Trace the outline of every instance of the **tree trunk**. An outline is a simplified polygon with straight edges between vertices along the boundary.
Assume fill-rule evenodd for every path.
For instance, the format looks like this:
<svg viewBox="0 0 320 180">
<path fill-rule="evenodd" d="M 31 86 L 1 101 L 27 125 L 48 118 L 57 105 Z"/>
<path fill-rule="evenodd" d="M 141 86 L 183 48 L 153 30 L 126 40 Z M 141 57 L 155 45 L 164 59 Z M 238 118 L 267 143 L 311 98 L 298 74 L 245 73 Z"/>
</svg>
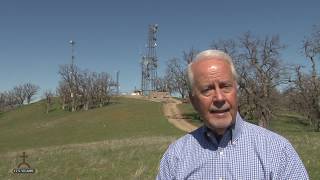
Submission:
<svg viewBox="0 0 320 180">
<path fill-rule="evenodd" d="M 49 103 L 46 103 L 46 114 L 50 113 L 49 112 L 50 107 Z"/>
<path fill-rule="evenodd" d="M 268 127 L 271 116 L 271 114 L 262 110 L 260 117 L 261 115 L 261 117 L 259 121 L 259 126 L 263 127 L 267 129 Z"/>
<path fill-rule="evenodd" d="M 259 126 L 263 127 L 267 129 L 268 125 L 267 121 L 263 116 L 259 121 Z"/>
<path fill-rule="evenodd" d="M 89 108 L 89 103 L 87 101 L 84 105 L 84 109 L 86 112 Z"/>
</svg>

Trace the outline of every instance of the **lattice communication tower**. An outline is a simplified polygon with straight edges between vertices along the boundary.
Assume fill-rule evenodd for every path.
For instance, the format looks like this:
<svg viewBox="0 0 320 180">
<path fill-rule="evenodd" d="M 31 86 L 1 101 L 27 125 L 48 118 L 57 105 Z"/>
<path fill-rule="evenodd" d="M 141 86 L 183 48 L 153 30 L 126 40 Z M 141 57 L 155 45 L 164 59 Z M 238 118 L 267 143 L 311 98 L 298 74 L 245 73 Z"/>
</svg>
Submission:
<svg viewBox="0 0 320 180">
<path fill-rule="evenodd" d="M 157 82 L 156 84 L 157 78 L 157 59 L 156 52 L 157 42 L 156 44 L 157 39 L 156 34 L 158 30 L 158 25 L 156 24 L 151 24 L 153 25 L 149 25 L 148 34 L 147 50 L 146 55 L 142 57 L 141 66 L 142 71 L 141 78 L 141 86 L 142 94 L 147 96 L 150 92 L 158 90 L 157 89 Z"/>
</svg>

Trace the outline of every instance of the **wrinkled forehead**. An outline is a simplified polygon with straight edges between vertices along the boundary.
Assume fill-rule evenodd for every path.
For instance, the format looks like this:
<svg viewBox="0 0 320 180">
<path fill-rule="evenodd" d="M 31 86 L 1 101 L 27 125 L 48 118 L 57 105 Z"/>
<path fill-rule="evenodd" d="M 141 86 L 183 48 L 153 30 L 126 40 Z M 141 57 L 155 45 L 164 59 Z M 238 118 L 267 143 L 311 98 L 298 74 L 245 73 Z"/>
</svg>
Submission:
<svg viewBox="0 0 320 180">
<path fill-rule="evenodd" d="M 193 64 L 192 65 L 192 70 L 194 75 L 194 79 L 205 76 L 217 75 L 221 76 L 225 78 L 229 78 L 233 77 L 230 64 L 226 61 L 222 59 L 203 59 L 205 60 L 198 61 Z"/>
</svg>

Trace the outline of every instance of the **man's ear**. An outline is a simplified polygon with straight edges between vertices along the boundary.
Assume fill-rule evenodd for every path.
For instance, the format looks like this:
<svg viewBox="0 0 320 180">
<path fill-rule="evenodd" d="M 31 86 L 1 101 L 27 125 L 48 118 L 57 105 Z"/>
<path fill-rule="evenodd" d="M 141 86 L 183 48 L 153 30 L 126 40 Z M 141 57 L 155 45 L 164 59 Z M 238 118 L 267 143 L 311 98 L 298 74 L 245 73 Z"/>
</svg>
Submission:
<svg viewBox="0 0 320 180">
<path fill-rule="evenodd" d="M 238 91 L 240 87 L 237 81 L 235 81 L 235 86 L 237 90 Z"/>
</svg>

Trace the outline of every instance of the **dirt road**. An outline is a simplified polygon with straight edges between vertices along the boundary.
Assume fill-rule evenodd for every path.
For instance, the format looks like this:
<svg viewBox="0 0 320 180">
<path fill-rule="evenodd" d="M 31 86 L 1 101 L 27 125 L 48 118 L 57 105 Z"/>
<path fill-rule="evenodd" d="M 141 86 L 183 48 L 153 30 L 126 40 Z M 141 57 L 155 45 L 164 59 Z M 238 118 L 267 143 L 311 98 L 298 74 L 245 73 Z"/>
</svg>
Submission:
<svg viewBox="0 0 320 180">
<path fill-rule="evenodd" d="M 181 114 L 180 110 L 179 110 L 177 105 L 182 103 L 182 102 L 176 99 L 169 97 L 171 98 L 166 98 L 160 99 L 162 98 L 150 99 L 149 98 L 142 96 L 126 96 L 124 97 L 132 98 L 148 100 L 158 102 L 162 102 L 163 104 L 163 110 L 164 114 L 167 118 L 169 122 L 179 129 L 184 131 L 186 132 L 190 132 L 196 129 L 197 127 L 190 123 L 185 120 Z"/>
<path fill-rule="evenodd" d="M 182 103 L 182 102 L 178 100 L 173 98 L 169 98 L 165 103 L 164 101 L 163 110 L 165 115 L 168 119 L 168 121 L 176 127 L 186 132 L 190 132 L 196 129 L 197 127 L 192 124 L 188 122 L 184 119 L 183 118 L 179 109 L 177 105 Z"/>
</svg>

